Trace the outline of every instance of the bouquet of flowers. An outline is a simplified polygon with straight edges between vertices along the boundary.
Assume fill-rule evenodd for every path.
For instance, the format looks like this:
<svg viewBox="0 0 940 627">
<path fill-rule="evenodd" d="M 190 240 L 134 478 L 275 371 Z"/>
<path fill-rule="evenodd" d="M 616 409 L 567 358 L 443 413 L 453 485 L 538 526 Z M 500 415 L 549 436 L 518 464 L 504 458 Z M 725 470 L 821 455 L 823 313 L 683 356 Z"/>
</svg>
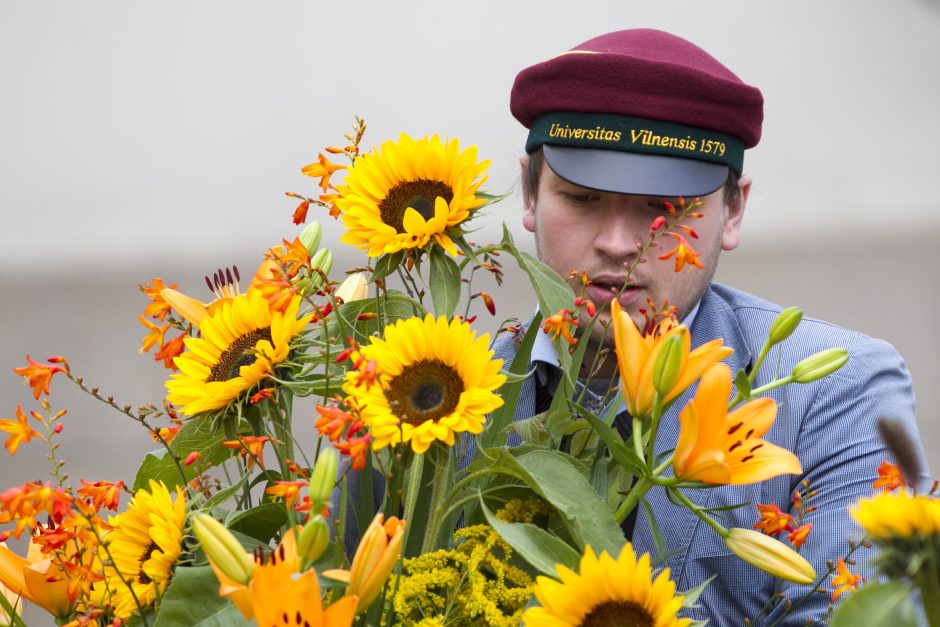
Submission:
<svg viewBox="0 0 940 627">
<path fill-rule="evenodd" d="M 752 371 L 734 373 L 720 362 L 732 351 L 717 340 L 691 351 L 690 334 L 666 304 L 650 303 L 640 327 L 619 307 L 586 299 L 587 277 L 569 282 L 517 247 L 507 229 L 500 243 L 480 246 L 470 240 L 469 220 L 500 198 L 482 192 L 488 165 L 454 139 L 399 137 L 367 152 L 359 148 L 366 126 L 358 117 L 343 146 L 329 146 L 303 173 L 318 180 L 318 195 L 287 194 L 300 201 L 292 220 L 303 225 L 312 207 L 343 221 L 342 242 L 365 252 L 364 264 L 337 282 L 318 222 L 267 251 L 245 287 L 237 267 L 208 276 L 209 303 L 156 278 L 140 287 L 149 301 L 139 321 L 147 330 L 142 346 L 170 371 L 164 400 L 134 408 L 89 386 L 60 355 L 19 368 L 40 407 L 0 421 L 10 455 L 33 439 L 47 442 L 53 480 L 29 482 L 0 492 L 1 539 L 29 537 L 26 557 L 0 546 L 0 617 L 18 626 L 24 599 L 46 610 L 62 625 L 299 625 L 595 625 L 616 617 L 627 624 L 687 625 L 679 611 L 694 604 L 700 590 L 677 591 L 669 571 L 634 551 L 621 526 L 656 488 L 696 514 L 740 558 L 776 577 L 820 587 L 833 572 L 846 590 L 857 585 L 843 562 L 820 577 L 798 551 L 812 529 L 772 506 L 760 506 L 758 529 L 728 528 L 687 494 L 714 485 L 751 483 L 802 470 L 796 455 L 763 439 L 775 419 L 775 402 L 761 395 L 779 386 L 812 382 L 839 369 L 848 357 L 842 348 L 811 355 L 767 385 L 751 385 L 760 366 L 799 324 L 802 313 L 793 307 L 778 317 Z M 161 448 L 142 459 L 133 481 L 66 482 L 55 443 L 65 413 L 51 405 L 50 384 L 63 378 L 145 428 Z M 530 277 L 540 309 L 528 322 L 505 321 L 498 332 L 513 335 L 517 353 L 511 364 L 495 359 L 489 335 L 474 331 L 475 311 L 496 313 L 492 295 L 474 286 L 487 274 L 500 284 L 508 257 Z M 548 409 L 525 421 L 512 419 L 537 333 L 551 335 L 563 374 Z M 673 259 L 677 273 L 700 265 L 692 244 L 698 201 L 665 204 L 638 259 L 665 237 L 676 243 L 661 259 Z M 603 407 L 588 407 L 584 375 L 598 366 L 585 360 L 586 340 L 593 332 L 613 335 L 620 386 L 611 385 Z M 666 409 L 694 384 L 698 390 L 681 412 L 681 433 L 669 455 L 655 454 L 660 421 Z M 316 422 L 317 442 L 297 441 L 291 427 L 295 416 Z M 633 421 L 627 437 L 613 422 L 623 406 Z M 795 496 L 806 512 L 813 492 L 805 485 Z M 870 506 L 860 505 L 859 519 L 871 521 Z M 772 536 L 789 531 L 789 545 Z"/>
</svg>

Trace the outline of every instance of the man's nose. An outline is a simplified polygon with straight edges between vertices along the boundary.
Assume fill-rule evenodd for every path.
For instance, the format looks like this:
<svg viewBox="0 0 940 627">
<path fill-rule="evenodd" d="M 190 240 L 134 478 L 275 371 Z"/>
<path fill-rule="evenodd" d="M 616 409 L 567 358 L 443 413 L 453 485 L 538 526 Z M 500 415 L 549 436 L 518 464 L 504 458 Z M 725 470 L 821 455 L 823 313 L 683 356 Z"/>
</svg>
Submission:
<svg viewBox="0 0 940 627">
<path fill-rule="evenodd" d="M 648 235 L 648 225 L 638 218 L 637 213 L 619 205 L 608 209 L 602 222 L 599 226 L 595 240 L 595 248 L 606 256 L 616 259 L 627 259 L 636 254 L 642 245 L 643 236 Z"/>
</svg>

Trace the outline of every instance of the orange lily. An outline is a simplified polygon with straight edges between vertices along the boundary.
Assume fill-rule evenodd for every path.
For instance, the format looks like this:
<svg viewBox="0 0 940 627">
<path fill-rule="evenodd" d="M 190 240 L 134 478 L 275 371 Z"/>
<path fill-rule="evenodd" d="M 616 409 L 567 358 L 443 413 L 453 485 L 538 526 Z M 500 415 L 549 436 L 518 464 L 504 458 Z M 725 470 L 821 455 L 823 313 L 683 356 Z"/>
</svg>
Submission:
<svg viewBox="0 0 940 627">
<path fill-rule="evenodd" d="M 713 364 L 704 375 L 694 397 L 680 413 L 680 432 L 673 461 L 676 476 L 682 479 L 721 485 L 755 483 L 783 474 L 800 474 L 802 469 L 799 459 L 792 452 L 761 439 L 771 427 L 776 416 L 776 405 L 772 398 L 759 398 L 746 403 L 729 414 L 727 408 L 732 384 L 730 368 L 723 364 Z"/>
<path fill-rule="evenodd" d="M 0 431 L 10 434 L 4 445 L 9 451 L 11 456 L 15 455 L 20 444 L 27 443 L 33 438 L 44 439 L 43 436 L 31 428 L 28 423 L 28 418 L 22 410 L 22 405 L 18 405 L 16 410 L 17 420 L 6 419 L 0 420 Z"/>
<path fill-rule="evenodd" d="M 298 573 L 299 564 L 293 532 L 284 536 L 291 539 L 291 546 L 287 547 L 282 543 L 265 564 L 256 564 L 250 585 L 251 602 L 255 619 L 260 627 L 284 625 L 283 617 L 287 616 L 299 625 L 345 627 L 351 625 L 357 610 L 357 597 L 349 593 L 343 598 L 324 609 L 321 604 L 321 594 L 316 572 L 312 569 Z"/>
<path fill-rule="evenodd" d="M 679 373 L 671 390 L 661 400 L 664 405 L 678 396 L 713 365 L 732 353 L 733 349 L 722 345 L 722 339 L 715 339 L 690 352 L 691 338 L 686 327 L 676 325 L 673 319 L 664 320 L 649 334 L 642 334 L 628 314 L 623 311 L 618 301 L 614 299 L 611 304 L 612 312 L 612 324 L 622 389 L 627 410 L 631 416 L 639 418 L 651 416 L 656 391 L 653 384 L 654 365 L 665 340 L 672 335 L 681 335 L 683 348 L 678 369 Z"/>
<path fill-rule="evenodd" d="M 353 558 L 350 570 L 335 569 L 324 571 L 323 576 L 349 584 L 346 590 L 346 596 L 358 597 L 357 612 L 366 610 L 382 589 L 400 555 L 404 538 L 405 522 L 393 516 L 384 521 L 384 514 L 378 513 L 365 532 Z"/>
<path fill-rule="evenodd" d="M 68 592 L 68 581 L 60 567 L 52 563 L 50 558 L 42 559 L 40 546 L 31 541 L 25 559 L 14 553 L 4 543 L 0 543 L 0 582 L 16 594 L 40 607 L 56 617 L 63 618 L 71 612 L 74 599 L 70 598 Z"/>
</svg>

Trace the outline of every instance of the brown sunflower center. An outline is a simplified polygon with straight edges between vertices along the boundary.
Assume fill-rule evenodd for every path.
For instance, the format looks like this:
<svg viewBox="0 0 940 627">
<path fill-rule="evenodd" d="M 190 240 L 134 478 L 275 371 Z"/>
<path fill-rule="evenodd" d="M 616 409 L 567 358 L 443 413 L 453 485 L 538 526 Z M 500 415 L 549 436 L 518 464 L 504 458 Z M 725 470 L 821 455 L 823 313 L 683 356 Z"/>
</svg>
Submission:
<svg viewBox="0 0 940 627">
<path fill-rule="evenodd" d="M 158 550 L 158 546 L 152 539 L 139 559 L 139 564 L 140 566 L 138 578 L 139 583 L 146 585 L 152 582 L 151 578 L 144 572 L 143 566 L 151 557 L 154 551 Z"/>
<path fill-rule="evenodd" d="M 646 609 L 631 601 L 615 601 L 611 600 L 600 604 L 591 609 L 581 622 L 579 627 L 652 627 L 656 624 L 654 618 Z"/>
<path fill-rule="evenodd" d="M 438 360 L 422 360 L 408 366 L 390 382 L 385 391 L 385 395 L 392 409 L 402 421 L 414 425 L 419 425 L 430 420 L 436 420 L 447 415 L 457 407 L 460 396 L 464 389 L 463 381 L 459 373 L 452 367 Z"/>
<path fill-rule="evenodd" d="M 404 233 L 403 218 L 407 208 L 413 208 L 426 220 L 433 218 L 436 197 L 441 197 L 449 203 L 453 198 L 454 194 L 450 186 L 440 181 L 424 179 L 402 182 L 391 189 L 379 205 L 382 222 L 395 228 L 397 232 Z"/>
<path fill-rule="evenodd" d="M 229 345 L 219 358 L 217 363 L 212 367 L 208 381 L 226 381 L 239 376 L 240 367 L 253 364 L 256 360 L 255 347 L 258 342 L 262 340 L 272 341 L 270 327 L 263 327 L 242 335 Z"/>
</svg>

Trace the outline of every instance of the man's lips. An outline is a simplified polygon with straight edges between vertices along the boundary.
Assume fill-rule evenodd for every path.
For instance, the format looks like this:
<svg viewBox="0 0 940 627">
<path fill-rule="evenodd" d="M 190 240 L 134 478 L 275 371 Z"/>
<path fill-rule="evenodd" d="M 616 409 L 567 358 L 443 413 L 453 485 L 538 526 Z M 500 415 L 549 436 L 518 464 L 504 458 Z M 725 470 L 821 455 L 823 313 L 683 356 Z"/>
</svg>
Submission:
<svg viewBox="0 0 940 627">
<path fill-rule="evenodd" d="M 611 276 L 600 276 L 591 278 L 591 282 L 586 291 L 586 297 L 592 300 L 599 307 L 607 306 L 617 296 L 622 307 L 627 307 L 639 302 L 645 290 L 645 286 L 635 281 L 631 281 L 630 285 L 624 288 L 625 279 Z"/>
</svg>

